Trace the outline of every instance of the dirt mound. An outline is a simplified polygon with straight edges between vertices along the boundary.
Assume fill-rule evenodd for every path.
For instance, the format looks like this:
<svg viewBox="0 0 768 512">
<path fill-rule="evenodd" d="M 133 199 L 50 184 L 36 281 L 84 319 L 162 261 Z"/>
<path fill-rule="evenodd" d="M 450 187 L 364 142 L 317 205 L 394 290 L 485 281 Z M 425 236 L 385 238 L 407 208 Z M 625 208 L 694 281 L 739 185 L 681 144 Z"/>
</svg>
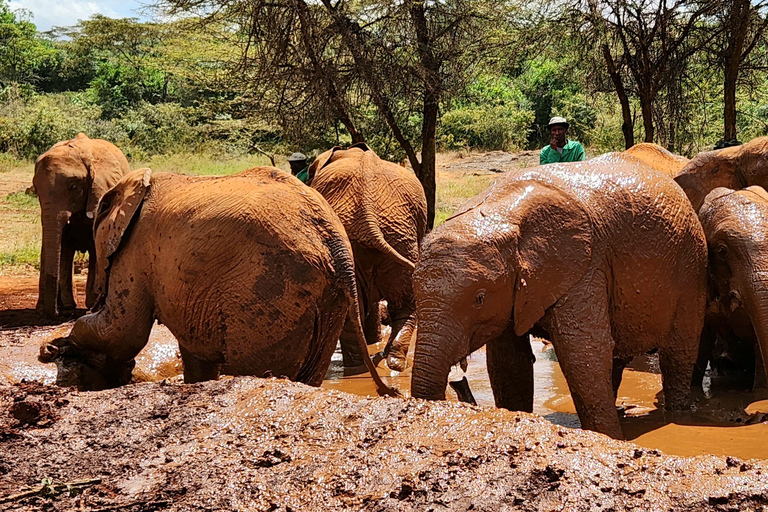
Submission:
<svg viewBox="0 0 768 512">
<path fill-rule="evenodd" d="M 627 508 L 677 510 L 746 510 L 768 505 L 768 463 L 709 457 L 689 459 L 672 457 L 590 433 L 555 426 L 537 416 L 449 403 L 429 403 L 418 400 L 363 398 L 277 380 L 238 378 L 187 386 L 146 383 L 98 393 L 80 393 L 26 385 L 0 388 L 0 418 L 22 434 L 0 437 L 0 508 L 15 510 L 35 509 L 162 510 L 218 509 L 227 510 L 423 510 L 437 508 L 453 510 L 498 510 L 510 507 L 522 510 L 591 510 Z M 39 422 L 24 423 L 15 416 L 18 402 L 48 403 L 45 429 Z"/>
</svg>

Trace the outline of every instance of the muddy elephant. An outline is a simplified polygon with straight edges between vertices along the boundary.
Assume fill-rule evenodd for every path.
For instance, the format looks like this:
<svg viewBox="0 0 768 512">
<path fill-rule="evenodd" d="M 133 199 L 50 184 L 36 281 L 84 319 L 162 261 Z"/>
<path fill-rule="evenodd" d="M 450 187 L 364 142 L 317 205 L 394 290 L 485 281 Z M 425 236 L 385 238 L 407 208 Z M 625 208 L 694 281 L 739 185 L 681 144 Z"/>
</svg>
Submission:
<svg viewBox="0 0 768 512">
<path fill-rule="evenodd" d="M 416 322 L 412 283 L 413 264 L 418 258 L 420 243 L 426 231 L 426 197 L 421 184 L 414 174 L 401 166 L 381 159 L 364 142 L 345 149 L 336 147 L 320 155 L 309 168 L 309 184 L 323 195 L 340 218 L 352 244 L 357 279 L 360 289 L 362 313 L 364 318 L 366 338 L 369 344 L 379 342 L 379 300 L 387 300 L 392 332 L 384 352 L 390 369 L 401 371 L 405 369 L 406 357 Z M 357 366 L 361 364 L 361 355 L 354 340 L 354 333 L 348 324 L 341 337 L 345 366 Z"/>
<path fill-rule="evenodd" d="M 533 357 L 528 335 L 534 333 L 552 341 L 583 427 L 619 438 L 623 437 L 614 402 L 624 367 L 636 355 L 659 350 L 666 408 L 676 410 L 689 407 L 691 381 L 704 317 L 707 251 L 703 230 L 687 198 L 670 178 L 634 160 L 611 154 L 585 162 L 557 164 L 511 173 L 498 180 L 425 238 L 413 280 L 419 321 L 412 377 L 412 395 L 419 398 L 444 399 L 450 366 L 486 344 L 487 367 L 497 407 L 531 412 L 533 405 Z"/>
<path fill-rule="evenodd" d="M 348 310 L 362 346 L 366 347 L 360 319 L 351 247 L 340 222 L 324 198 L 289 174 L 275 168 L 261 166 L 230 177 L 191 177 L 140 170 L 128 174 L 101 199 L 95 223 L 97 271 L 106 278 L 98 310 L 78 319 L 67 338 L 42 348 L 41 360 L 75 361 L 75 367 L 59 364 L 59 383 L 73 373 L 79 387 L 107 387 L 123 384 L 129 378 L 133 360 L 146 344 L 155 319 L 168 327 L 179 342 L 186 383 L 215 379 L 221 371 L 235 375 L 282 376 L 317 387 L 323 380 Z M 365 360 L 381 392 L 392 392 L 381 380 L 369 358 Z"/>
<path fill-rule="evenodd" d="M 717 375 L 741 376 L 746 387 L 765 386 L 765 364 L 768 360 L 768 233 L 768 194 L 761 186 L 752 186 L 736 191 L 726 188 L 716 188 L 705 197 L 699 215 L 707 240 L 709 251 L 709 286 L 706 322 L 702 335 L 701 354 L 694 379 L 694 384 L 700 384 L 709 361 Z"/>
<path fill-rule="evenodd" d="M 724 187 L 734 189 L 741 189 L 753 185 L 758 185 L 764 188 L 768 188 L 768 137 L 759 137 L 743 145 L 705 152 L 696 155 L 680 172 L 675 179 L 687 194 L 696 211 L 700 208 L 706 195 L 717 187 Z"/>
<path fill-rule="evenodd" d="M 47 317 L 55 317 L 61 312 L 76 309 L 72 283 L 73 262 L 75 251 L 89 252 L 89 269 L 86 290 L 86 305 L 90 308 L 93 304 L 97 294 L 94 288 L 94 276 L 96 259 L 93 236 L 93 219 L 99 199 L 130 170 L 125 156 L 116 146 L 104 140 L 91 139 L 81 132 L 73 139 L 57 143 L 36 160 L 33 182 L 41 206 L 42 240 L 39 291 L 37 310 Z"/>
<path fill-rule="evenodd" d="M 673 177 L 677 176 L 680 172 L 691 160 L 675 154 L 663 147 L 653 143 L 644 142 L 635 145 L 623 152 L 623 154 L 636 158 L 650 167 Z"/>
</svg>

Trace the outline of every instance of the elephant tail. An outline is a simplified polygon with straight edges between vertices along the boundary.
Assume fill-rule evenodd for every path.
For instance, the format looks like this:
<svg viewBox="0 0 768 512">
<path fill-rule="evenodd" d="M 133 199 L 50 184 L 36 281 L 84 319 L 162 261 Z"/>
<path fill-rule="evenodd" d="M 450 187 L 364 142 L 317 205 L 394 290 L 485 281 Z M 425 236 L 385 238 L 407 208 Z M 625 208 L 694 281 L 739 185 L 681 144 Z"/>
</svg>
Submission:
<svg viewBox="0 0 768 512">
<path fill-rule="evenodd" d="M 348 316 L 354 327 L 357 341 L 366 366 L 370 373 L 377 387 L 377 392 L 383 396 L 402 396 L 396 389 L 385 384 L 379 375 L 373 362 L 370 357 L 361 319 L 358 292 L 352 255 L 344 239 L 338 235 L 334 237 L 327 243 L 333 259 L 336 276 L 341 280 L 349 304 Z"/>
<path fill-rule="evenodd" d="M 365 218 L 362 223 L 363 228 L 359 242 L 371 249 L 376 250 L 388 256 L 413 271 L 416 264 L 409 259 L 402 255 L 387 242 L 377 224 L 374 218 Z M 367 216 L 372 217 L 372 215 Z"/>
</svg>

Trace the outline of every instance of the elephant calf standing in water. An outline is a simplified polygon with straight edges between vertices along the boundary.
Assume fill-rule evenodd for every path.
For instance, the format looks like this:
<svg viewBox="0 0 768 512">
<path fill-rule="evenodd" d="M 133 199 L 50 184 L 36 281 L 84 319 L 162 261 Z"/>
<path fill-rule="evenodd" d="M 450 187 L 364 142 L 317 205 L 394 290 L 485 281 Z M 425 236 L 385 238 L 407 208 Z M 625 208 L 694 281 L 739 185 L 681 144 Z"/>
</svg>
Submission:
<svg viewBox="0 0 768 512">
<path fill-rule="evenodd" d="M 152 174 L 148 168 L 130 173 L 102 198 L 95 221 L 98 276 L 105 278 L 103 303 L 98 311 L 78 319 L 68 337 L 42 349 L 41 360 L 84 358 L 86 365 L 76 365 L 73 380 L 82 388 L 122 385 L 129 378 L 133 359 L 146 344 L 155 319 L 166 325 L 178 340 L 184 366 L 185 383 L 217 378 L 221 370 L 235 375 L 282 376 L 316 386 L 322 382 L 348 311 L 362 347 L 366 347 L 358 308 L 352 253 L 341 223 L 322 196 L 283 171 L 266 167 L 252 169 L 234 176 L 195 178 L 172 174 Z M 369 358 L 365 360 L 381 392 L 392 392 L 382 383 Z M 68 378 L 60 365 L 59 382 Z"/>
<path fill-rule="evenodd" d="M 552 341 L 583 427 L 619 438 L 623 436 L 614 402 L 623 370 L 633 356 L 659 349 L 666 408 L 689 408 L 690 386 L 704 318 L 707 252 L 704 234 L 691 204 L 671 179 L 636 160 L 614 154 L 585 162 L 549 165 L 506 175 L 425 238 L 413 280 L 419 321 L 411 389 L 414 397 L 443 400 L 450 366 L 486 344 L 487 364 L 496 406 L 514 410 L 533 411 L 533 356 L 527 334 L 539 333 Z"/>
<path fill-rule="evenodd" d="M 367 343 L 378 343 L 380 326 L 378 302 L 383 299 L 387 301 L 391 320 L 392 332 L 385 351 L 388 367 L 401 372 L 406 366 L 406 357 L 416 323 L 412 281 L 414 262 L 418 259 L 420 243 L 426 232 L 427 206 L 422 185 L 413 173 L 398 165 L 381 159 L 364 144 L 360 143 L 347 149 L 334 148 L 320 155 L 309 169 L 310 186 L 321 193 L 341 219 L 353 249 L 357 280 L 360 287 Z M 346 325 L 341 340 L 345 366 L 358 366 L 362 356 L 354 340 L 354 331 Z"/>
</svg>

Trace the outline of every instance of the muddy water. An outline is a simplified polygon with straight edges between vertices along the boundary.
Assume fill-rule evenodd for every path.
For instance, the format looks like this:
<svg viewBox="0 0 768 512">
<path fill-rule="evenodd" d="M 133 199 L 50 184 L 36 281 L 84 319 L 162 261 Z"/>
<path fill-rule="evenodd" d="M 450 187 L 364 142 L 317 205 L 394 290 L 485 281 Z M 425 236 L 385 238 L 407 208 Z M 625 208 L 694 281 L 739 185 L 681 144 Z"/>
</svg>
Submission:
<svg viewBox="0 0 768 512">
<path fill-rule="evenodd" d="M 665 414 L 657 407 L 662 387 L 657 362 L 649 358 L 637 358 L 625 372 L 616 402 L 621 411 L 623 429 L 628 439 L 641 446 L 659 449 L 669 454 L 687 456 L 710 454 L 750 458 L 768 459 L 768 390 L 757 394 L 740 392 L 717 392 L 713 398 L 701 398 L 696 401 L 696 413 L 684 414 Z M 536 356 L 534 412 L 557 424 L 578 428 L 580 424 L 565 380 L 551 346 L 534 339 L 533 348 Z M 336 353 L 323 387 L 358 394 L 375 394 L 375 388 L 367 375 L 345 376 L 340 353 Z M 471 355 L 466 375 L 478 405 L 493 407 L 494 401 L 487 375 L 484 348 Z M 388 371 L 383 363 L 379 363 L 379 371 L 386 382 L 407 393 L 410 385 L 411 362 L 409 358 L 409 367 L 402 373 Z M 449 387 L 448 400 L 457 400 L 453 390 Z M 384 347 L 380 346 L 371 346 L 372 355 Z M 756 424 L 745 424 L 755 420 Z"/>
<path fill-rule="evenodd" d="M 625 372 L 617 403 L 622 411 L 622 425 L 628 438 L 639 445 L 660 449 L 666 453 L 685 456 L 705 454 L 730 455 L 742 458 L 768 458 L 768 391 L 761 394 L 716 392 L 713 398 L 699 398 L 695 413 L 683 415 L 666 415 L 657 407 L 662 383 L 654 360 L 638 358 Z M 71 323 L 42 327 L 34 312 L 38 279 L 34 277 L 0 277 L 0 384 L 9 384 L 25 379 L 51 383 L 55 381 L 55 365 L 42 365 L 36 360 L 40 343 L 69 333 Z M 564 378 L 550 346 L 534 340 L 536 391 L 533 410 L 554 423 L 570 427 L 579 427 L 579 422 Z M 137 365 L 134 375 L 136 381 L 159 380 L 169 378 L 179 381 L 182 368 L 176 340 L 166 327 L 155 325 L 148 345 L 137 358 Z M 322 387 L 362 395 L 375 395 L 375 388 L 368 374 L 346 375 L 341 360 L 341 353 L 337 351 Z M 482 349 L 471 355 L 466 375 L 478 404 L 493 408 L 494 402 L 485 366 L 485 353 Z M 407 396 L 410 384 L 411 362 L 409 358 L 409 367 L 402 373 L 389 371 L 383 362 L 378 363 L 379 372 L 387 383 L 395 385 Z M 83 305 L 84 278 L 77 275 L 78 304 Z M 370 347 L 372 355 L 384 348 L 380 345 Z M 456 400 L 453 390 L 448 388 L 448 400 Z"/>
</svg>

